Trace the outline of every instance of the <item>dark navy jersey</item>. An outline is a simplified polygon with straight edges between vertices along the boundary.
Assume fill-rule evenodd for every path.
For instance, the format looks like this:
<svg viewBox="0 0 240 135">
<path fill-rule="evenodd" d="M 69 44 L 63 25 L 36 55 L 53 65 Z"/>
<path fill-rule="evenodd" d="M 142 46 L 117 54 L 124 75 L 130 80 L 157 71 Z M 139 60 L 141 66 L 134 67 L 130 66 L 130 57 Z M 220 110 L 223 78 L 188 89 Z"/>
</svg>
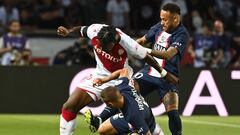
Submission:
<svg viewBox="0 0 240 135">
<path fill-rule="evenodd" d="M 134 130 L 138 132 L 140 134 L 144 134 L 148 132 L 149 131 L 149 127 L 145 120 L 145 115 L 146 111 L 148 111 L 143 99 L 142 98 L 137 92 L 134 88 L 129 85 L 129 79 L 125 77 L 121 78 L 119 78 L 117 82 L 117 87 L 120 91 L 124 98 L 124 107 L 121 109 L 120 109 L 123 114 L 126 121 L 132 125 Z"/>
<path fill-rule="evenodd" d="M 162 27 L 160 23 L 158 23 L 153 26 L 152 26 L 148 32 L 145 36 L 148 42 L 150 42 L 154 44 L 154 45 L 152 48 L 152 49 L 161 51 L 165 51 L 170 47 L 174 47 L 178 49 L 178 53 L 172 59 L 168 60 L 166 60 L 155 58 L 162 67 L 169 72 L 177 76 L 178 76 L 179 72 L 180 61 L 183 55 L 185 49 L 187 45 L 189 39 L 189 35 L 185 27 L 181 24 L 172 32 L 170 33 L 165 32 Z M 151 67 L 149 70 L 149 75 L 155 76 L 156 77 L 160 77 L 160 75 L 155 69 Z"/>
</svg>

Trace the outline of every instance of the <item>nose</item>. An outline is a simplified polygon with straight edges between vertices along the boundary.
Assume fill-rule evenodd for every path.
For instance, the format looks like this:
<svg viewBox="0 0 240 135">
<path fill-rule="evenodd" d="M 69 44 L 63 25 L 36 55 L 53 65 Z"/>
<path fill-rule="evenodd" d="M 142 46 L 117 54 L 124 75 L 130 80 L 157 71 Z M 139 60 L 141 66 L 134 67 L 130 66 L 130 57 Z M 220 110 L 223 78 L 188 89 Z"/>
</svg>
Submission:
<svg viewBox="0 0 240 135">
<path fill-rule="evenodd" d="M 164 25 L 164 22 L 162 21 L 160 21 L 161 25 Z"/>
</svg>

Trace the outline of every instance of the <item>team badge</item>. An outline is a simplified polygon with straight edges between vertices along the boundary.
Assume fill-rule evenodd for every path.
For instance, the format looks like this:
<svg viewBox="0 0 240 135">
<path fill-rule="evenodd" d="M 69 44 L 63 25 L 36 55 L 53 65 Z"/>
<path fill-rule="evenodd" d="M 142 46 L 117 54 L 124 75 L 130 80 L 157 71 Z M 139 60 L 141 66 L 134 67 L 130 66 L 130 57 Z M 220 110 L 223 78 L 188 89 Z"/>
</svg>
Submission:
<svg viewBox="0 0 240 135">
<path fill-rule="evenodd" d="M 118 52 L 119 55 L 121 55 L 125 52 L 124 51 L 123 49 L 119 49 Z"/>
</svg>

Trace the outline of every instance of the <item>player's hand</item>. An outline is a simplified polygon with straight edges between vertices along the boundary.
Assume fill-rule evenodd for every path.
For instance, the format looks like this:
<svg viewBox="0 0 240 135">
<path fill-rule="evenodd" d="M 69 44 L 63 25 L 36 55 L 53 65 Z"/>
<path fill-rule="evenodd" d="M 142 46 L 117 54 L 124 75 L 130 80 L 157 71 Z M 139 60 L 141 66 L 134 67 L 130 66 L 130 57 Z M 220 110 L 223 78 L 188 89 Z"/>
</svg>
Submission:
<svg viewBox="0 0 240 135">
<path fill-rule="evenodd" d="M 65 37 L 69 35 L 70 31 L 66 28 L 62 26 L 60 26 L 59 28 L 58 26 L 57 33 L 59 35 Z"/>
<path fill-rule="evenodd" d="M 101 86 L 103 84 L 103 80 L 101 78 L 97 78 L 93 80 L 93 85 L 94 87 Z"/>
</svg>

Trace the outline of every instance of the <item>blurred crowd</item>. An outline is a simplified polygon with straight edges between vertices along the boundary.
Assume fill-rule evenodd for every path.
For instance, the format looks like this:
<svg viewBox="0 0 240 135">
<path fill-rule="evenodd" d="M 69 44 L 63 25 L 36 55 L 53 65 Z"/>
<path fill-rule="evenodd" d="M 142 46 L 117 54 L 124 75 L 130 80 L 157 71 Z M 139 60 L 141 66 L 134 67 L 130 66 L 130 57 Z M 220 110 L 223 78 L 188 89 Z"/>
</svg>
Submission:
<svg viewBox="0 0 240 135">
<path fill-rule="evenodd" d="M 31 60 L 31 51 L 25 35 L 21 34 L 20 30 L 30 32 L 29 36 L 31 36 L 31 32 L 44 29 L 55 31 L 59 25 L 70 27 L 78 25 L 89 25 L 93 23 L 104 23 L 112 25 L 121 29 L 132 36 L 139 37 L 146 33 L 146 30 L 159 21 L 159 8 L 166 3 L 172 2 L 177 4 L 181 9 L 182 23 L 186 26 L 189 31 L 191 38 L 182 62 L 182 66 L 189 66 L 199 68 L 220 68 L 231 67 L 235 68 L 240 67 L 240 1 L 238 0 L 2 0 L 0 3 L 0 31 L 2 35 L 0 46 L 0 52 L 1 62 L 6 64 L 7 59 L 11 60 L 20 54 L 22 58 L 27 65 L 36 65 Z M 95 63 L 83 58 L 94 59 L 91 47 L 86 39 L 79 39 L 74 45 L 59 52 L 54 59 L 53 64 L 60 65 L 94 65 Z M 132 64 L 138 68 L 142 66 L 142 62 L 132 58 Z M 26 42 L 21 41 L 20 45 L 15 45 L 11 43 L 18 38 Z M 12 25 L 16 25 L 18 22 L 19 28 L 18 32 L 13 32 Z M 6 44 L 6 37 L 13 38 L 10 43 Z M 9 57 L 5 56 L 7 53 Z"/>
</svg>

